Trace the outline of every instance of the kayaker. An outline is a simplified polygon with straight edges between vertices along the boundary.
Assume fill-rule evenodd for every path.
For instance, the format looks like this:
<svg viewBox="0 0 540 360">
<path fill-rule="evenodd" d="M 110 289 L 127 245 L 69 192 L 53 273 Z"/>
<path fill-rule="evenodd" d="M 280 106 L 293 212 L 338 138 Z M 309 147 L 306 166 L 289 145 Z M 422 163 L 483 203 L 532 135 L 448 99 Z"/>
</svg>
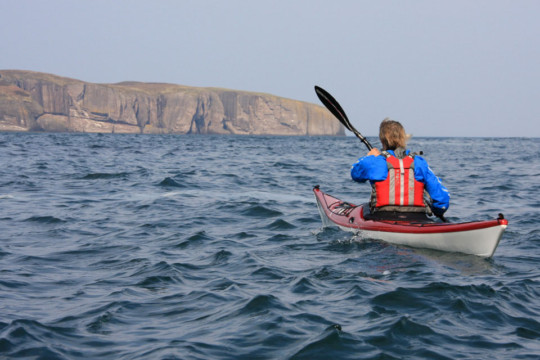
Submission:
<svg viewBox="0 0 540 360">
<path fill-rule="evenodd" d="M 369 151 L 367 155 L 361 158 L 352 166 L 351 175 L 353 180 L 362 183 L 369 180 L 372 186 L 372 192 L 370 204 L 371 213 L 370 218 L 403 218 L 405 214 L 412 215 L 416 214 L 423 216 L 431 211 L 437 216 L 441 217 L 449 207 L 449 201 L 450 197 L 448 191 L 442 184 L 440 180 L 429 167 L 425 159 L 418 155 L 413 153 L 406 149 L 406 144 L 408 137 L 402 125 L 398 122 L 387 118 L 383 120 L 380 126 L 379 137 L 382 144 L 382 152 L 375 148 Z M 424 191 L 425 189 L 431 198 L 431 206 L 427 205 L 424 199 Z"/>
</svg>

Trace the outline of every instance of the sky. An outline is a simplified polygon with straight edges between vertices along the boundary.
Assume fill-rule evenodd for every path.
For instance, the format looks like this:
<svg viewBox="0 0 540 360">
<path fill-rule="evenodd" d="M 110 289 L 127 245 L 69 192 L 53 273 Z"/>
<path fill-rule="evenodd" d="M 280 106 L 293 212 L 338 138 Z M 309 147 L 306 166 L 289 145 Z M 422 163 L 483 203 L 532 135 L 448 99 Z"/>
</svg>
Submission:
<svg viewBox="0 0 540 360">
<path fill-rule="evenodd" d="M 377 135 L 380 121 L 387 117 L 400 121 L 413 136 L 540 137 L 540 0 L 376 0 L 95 0 L 0 0 L 0 68 L 39 71 L 96 83 L 112 83 L 124 81 L 162 82 L 202 87 L 217 87 L 265 93 L 320 104 L 313 89 L 314 85 L 322 86 L 339 101 L 354 126 L 367 137 Z"/>
</svg>

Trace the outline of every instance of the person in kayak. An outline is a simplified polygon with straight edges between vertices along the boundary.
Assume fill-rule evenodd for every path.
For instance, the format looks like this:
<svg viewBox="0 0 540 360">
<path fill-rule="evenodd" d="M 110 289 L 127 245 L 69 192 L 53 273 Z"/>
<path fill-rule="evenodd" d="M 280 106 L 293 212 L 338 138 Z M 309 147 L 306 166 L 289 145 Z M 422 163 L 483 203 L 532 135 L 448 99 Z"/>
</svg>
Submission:
<svg viewBox="0 0 540 360">
<path fill-rule="evenodd" d="M 413 218 L 424 217 L 432 211 L 436 216 L 441 217 L 449 207 L 449 201 L 450 197 L 447 189 L 442 184 L 440 180 L 429 167 L 425 159 L 405 148 L 408 137 L 402 125 L 398 122 L 387 118 L 383 120 L 380 126 L 379 137 L 382 144 L 382 152 L 375 148 L 369 151 L 367 155 L 359 159 L 351 168 L 351 176 L 353 180 L 362 183 L 369 180 L 372 186 L 372 192 L 370 204 L 371 214 L 365 214 L 371 218 L 386 219 L 403 218 Z M 427 204 L 424 198 L 424 189 L 431 198 L 431 206 Z"/>
</svg>

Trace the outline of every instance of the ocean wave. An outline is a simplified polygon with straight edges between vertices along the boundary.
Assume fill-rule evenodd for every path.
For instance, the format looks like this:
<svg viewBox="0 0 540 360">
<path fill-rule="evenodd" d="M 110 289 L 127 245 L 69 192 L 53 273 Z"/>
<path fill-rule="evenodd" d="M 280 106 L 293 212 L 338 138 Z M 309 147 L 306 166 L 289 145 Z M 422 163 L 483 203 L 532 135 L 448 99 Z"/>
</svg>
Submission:
<svg viewBox="0 0 540 360">
<path fill-rule="evenodd" d="M 89 173 L 85 175 L 80 178 L 82 180 L 90 180 L 111 179 L 116 179 L 114 178 L 126 179 L 128 178 L 130 174 L 126 172 L 110 173 L 105 173 L 99 172 L 97 173 Z"/>
<path fill-rule="evenodd" d="M 291 230 L 296 228 L 296 226 L 287 221 L 283 219 L 277 219 L 270 224 L 265 227 L 265 228 L 270 230 L 277 231 Z"/>
<path fill-rule="evenodd" d="M 185 188 L 186 186 L 170 177 L 166 177 L 166 178 L 162 180 L 159 184 L 159 186 L 168 187 L 172 187 Z"/>
<path fill-rule="evenodd" d="M 34 222 L 48 224 L 52 224 L 65 223 L 66 221 L 56 217 L 48 215 L 49 216 L 32 216 L 24 220 L 24 221 L 29 222 Z"/>
<path fill-rule="evenodd" d="M 266 218 L 273 217 L 282 216 L 283 214 L 281 211 L 275 210 L 263 205 L 256 203 L 252 203 L 247 206 L 239 213 L 243 215 L 250 217 Z"/>
<path fill-rule="evenodd" d="M 540 149 L 538 140 L 495 140 L 413 138 L 429 155 L 431 164 L 453 195 L 448 217 L 456 221 L 494 217 L 500 208 L 511 222 L 493 258 L 488 260 L 473 256 L 394 245 L 333 228 L 323 228 L 312 193 L 312 183 L 319 183 L 338 195 L 357 202 L 369 199 L 370 185 L 353 183 L 346 173 L 357 157 L 358 144 L 356 138 L 323 138 L 160 136 L 100 136 L 89 134 L 0 134 L 8 155 L 0 159 L 2 214 L 0 218 L 0 275 L 0 358 L 105 359 L 179 358 L 184 359 L 391 359 L 413 358 L 456 359 L 538 358 L 540 298 L 538 260 L 540 237 L 537 224 L 537 168 L 531 170 L 530 160 Z M 494 164 L 490 147 L 495 141 L 505 155 L 504 163 Z M 236 155 L 224 161 L 223 153 Z"/>
</svg>

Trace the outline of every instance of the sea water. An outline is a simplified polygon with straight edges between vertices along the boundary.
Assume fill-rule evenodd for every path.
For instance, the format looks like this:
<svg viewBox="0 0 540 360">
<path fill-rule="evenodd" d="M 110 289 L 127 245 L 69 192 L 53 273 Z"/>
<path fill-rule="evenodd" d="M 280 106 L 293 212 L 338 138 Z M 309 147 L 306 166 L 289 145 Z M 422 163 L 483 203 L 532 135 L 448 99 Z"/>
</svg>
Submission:
<svg viewBox="0 0 540 360">
<path fill-rule="evenodd" d="M 451 193 L 451 207 L 445 216 L 452 221 L 486 220 L 503 213 L 510 223 L 492 259 L 397 246 L 322 226 L 311 187 L 318 184 L 327 193 L 357 204 L 369 199 L 370 185 L 352 182 L 348 169 L 367 149 L 354 137 L 188 136 L 0 133 L 0 358 L 51 359 L 539 359 L 540 355 L 540 139 L 522 138 L 413 138 L 409 146 L 423 155 Z"/>
</svg>

